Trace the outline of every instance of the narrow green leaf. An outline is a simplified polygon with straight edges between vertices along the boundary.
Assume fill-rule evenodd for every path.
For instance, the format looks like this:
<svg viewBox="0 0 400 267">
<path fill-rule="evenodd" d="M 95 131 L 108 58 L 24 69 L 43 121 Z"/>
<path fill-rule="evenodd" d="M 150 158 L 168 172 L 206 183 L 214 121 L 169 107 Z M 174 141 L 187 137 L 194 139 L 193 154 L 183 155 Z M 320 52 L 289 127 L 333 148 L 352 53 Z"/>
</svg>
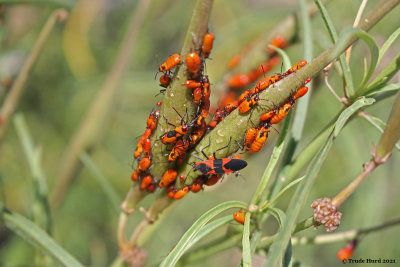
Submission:
<svg viewBox="0 0 400 267">
<path fill-rule="evenodd" d="M 380 62 L 387 50 L 393 43 L 398 37 L 400 34 L 400 26 L 395 32 L 394 31 L 385 42 L 381 48 L 379 52 L 379 57 L 377 63 L 378 65 Z"/>
<path fill-rule="evenodd" d="M 233 220 L 233 216 L 232 215 L 228 215 L 221 218 L 215 220 L 209 223 L 203 227 L 188 245 L 186 250 L 193 246 L 203 238 L 208 235 L 215 230 Z"/>
<path fill-rule="evenodd" d="M 366 120 L 377 129 L 382 133 L 383 133 L 385 128 L 386 128 L 386 123 L 381 120 L 381 119 L 374 116 L 367 114 L 369 115 L 362 116 L 362 118 L 364 118 Z M 399 142 L 395 144 L 395 146 L 400 152 L 400 144 Z"/>
<path fill-rule="evenodd" d="M 286 217 L 286 215 L 281 209 L 272 207 L 268 209 L 270 210 L 272 215 L 276 218 L 280 226 L 281 226 L 285 223 Z"/>
<path fill-rule="evenodd" d="M 362 97 L 357 100 L 349 107 L 344 110 L 340 115 L 336 123 L 335 128 L 333 134 L 333 138 L 337 137 L 339 133 L 349 118 L 362 107 L 373 104 L 376 100 L 372 98 L 368 98 Z"/>
<path fill-rule="evenodd" d="M 368 97 L 373 96 L 377 94 L 392 91 L 396 91 L 400 89 L 400 83 L 395 83 L 391 84 L 388 84 L 379 88 L 376 88 L 376 90 L 370 91 L 366 96 Z"/>
<path fill-rule="evenodd" d="M 250 221 L 251 213 L 247 212 L 245 216 L 245 220 L 244 224 L 242 242 L 242 266 L 245 267 L 251 267 L 252 265 L 252 257 L 250 243 Z"/>
<path fill-rule="evenodd" d="M 86 152 L 83 152 L 80 156 L 80 158 L 83 164 L 87 167 L 90 172 L 100 185 L 104 192 L 106 196 L 109 200 L 117 214 L 121 213 L 120 212 L 120 204 L 122 201 L 117 193 L 111 184 L 108 180 L 101 172 L 95 163 L 91 158 Z"/>
<path fill-rule="evenodd" d="M 1 214 L 6 226 L 28 242 L 44 253 L 50 257 L 61 266 L 71 266 L 78 267 L 83 265 L 77 261 L 77 260 L 61 247 L 44 231 L 32 222 L 21 215 L 17 213 L 12 212 L 5 209 L 1 209 Z"/>
<path fill-rule="evenodd" d="M 343 50 L 346 45 L 347 40 L 351 38 L 353 36 L 355 36 L 361 39 L 366 43 L 369 48 L 371 56 L 371 60 L 369 68 L 367 73 L 365 77 L 358 88 L 357 91 L 358 92 L 363 89 L 368 81 L 372 75 L 376 67 L 378 58 L 379 56 L 379 50 L 377 45 L 374 39 L 366 32 L 358 28 L 347 28 L 342 32 L 341 36 L 338 41 L 334 52 L 340 50 L 338 51 Z"/>
<path fill-rule="evenodd" d="M 44 229 L 49 233 L 51 232 L 51 222 L 50 209 L 48 201 L 48 192 L 47 183 L 42 167 L 41 150 L 35 147 L 33 139 L 30 133 L 27 125 L 23 115 L 21 114 L 16 114 L 14 117 L 14 124 L 28 162 L 29 167 L 32 174 L 33 181 L 33 185 L 32 189 L 34 197 L 34 199 L 31 203 L 31 208 L 33 215 L 33 219 L 36 224 Z"/>
<path fill-rule="evenodd" d="M 290 183 L 280 191 L 276 197 L 270 201 L 266 203 L 262 206 L 261 205 L 260 210 L 263 210 L 269 207 L 275 203 L 284 193 L 292 187 L 294 186 L 300 182 L 304 179 L 304 176 L 295 180 Z"/>
<path fill-rule="evenodd" d="M 160 266 L 165 267 L 170 266 L 174 266 L 180 258 L 187 248 L 188 246 L 204 226 L 213 218 L 222 212 L 228 209 L 237 208 L 247 209 L 247 204 L 243 202 L 239 201 L 229 201 L 220 204 L 203 214 L 186 232 L 175 247 L 170 253 L 163 261 Z"/>
<path fill-rule="evenodd" d="M 287 247 L 288 248 L 286 248 L 283 260 L 282 266 L 284 267 L 288 267 L 292 266 L 292 243 L 290 239 Z"/>
<path fill-rule="evenodd" d="M 338 36 L 332 21 L 325 7 L 321 2 L 320 0 L 315 0 L 315 2 L 320 12 L 326 26 L 329 34 L 333 43 L 336 43 Z"/>
<path fill-rule="evenodd" d="M 268 47 L 273 49 L 282 57 L 283 63 L 283 69 L 287 70 L 291 68 L 292 65 L 289 57 L 285 51 L 284 50 L 274 46 L 270 45 L 268 45 Z"/>
<path fill-rule="evenodd" d="M 397 74 L 400 68 L 400 53 L 398 53 L 393 59 L 385 68 L 385 69 L 380 72 L 375 78 L 368 86 L 368 87 L 363 90 L 358 95 L 362 95 L 378 90 L 386 84 L 393 76 Z"/>
</svg>

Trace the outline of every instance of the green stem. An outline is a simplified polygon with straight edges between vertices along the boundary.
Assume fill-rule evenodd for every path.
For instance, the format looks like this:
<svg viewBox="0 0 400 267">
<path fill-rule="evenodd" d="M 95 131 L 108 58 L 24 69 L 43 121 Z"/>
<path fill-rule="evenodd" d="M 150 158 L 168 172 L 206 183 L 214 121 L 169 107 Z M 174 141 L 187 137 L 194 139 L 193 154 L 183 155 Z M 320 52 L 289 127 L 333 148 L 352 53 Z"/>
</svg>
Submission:
<svg viewBox="0 0 400 267">
<path fill-rule="evenodd" d="M 387 123 L 387 125 L 377 147 L 377 156 L 382 158 L 391 152 L 394 146 L 400 138 L 400 93 L 398 93 L 391 113 Z"/>
<path fill-rule="evenodd" d="M 167 145 L 162 144 L 159 140 L 159 137 L 166 132 L 175 128 L 167 123 L 163 116 L 167 118 L 169 123 L 176 125 L 181 125 L 181 117 L 186 113 L 188 114 L 189 122 L 191 122 L 197 109 L 197 105 L 193 102 L 192 93 L 192 89 L 188 88 L 184 85 L 189 76 L 188 72 L 185 69 L 185 64 L 181 63 L 175 72 L 174 77 L 166 91 L 162 106 L 160 112 L 160 118 L 156 129 L 151 139 L 152 144 L 152 160 L 156 162 L 161 162 L 164 164 L 154 164 L 151 170 L 152 176 L 156 179 L 160 179 L 166 170 L 172 166 L 164 163 L 166 161 L 165 154 L 169 153 Z M 208 23 L 211 11 L 213 0 L 197 0 L 189 27 L 187 31 L 183 46 L 181 52 L 181 62 L 186 62 L 187 55 L 191 52 L 200 53 L 204 36 L 207 32 L 208 28 Z"/>
</svg>

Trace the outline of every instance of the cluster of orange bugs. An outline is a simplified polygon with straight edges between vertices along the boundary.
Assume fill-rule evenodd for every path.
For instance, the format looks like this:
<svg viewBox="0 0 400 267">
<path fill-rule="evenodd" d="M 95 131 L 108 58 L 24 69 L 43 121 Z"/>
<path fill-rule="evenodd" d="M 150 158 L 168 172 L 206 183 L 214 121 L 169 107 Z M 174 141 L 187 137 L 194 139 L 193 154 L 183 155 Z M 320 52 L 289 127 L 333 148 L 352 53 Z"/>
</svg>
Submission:
<svg viewBox="0 0 400 267">
<path fill-rule="evenodd" d="M 247 73 L 239 73 L 232 76 L 226 80 L 226 84 L 229 88 L 234 89 L 239 89 L 247 86 L 255 81 L 261 77 L 265 73 L 269 71 L 276 66 L 279 62 L 279 58 L 276 54 L 275 50 L 267 46 L 266 53 L 267 51 L 268 60 L 258 66 L 258 68 L 254 69 Z M 269 44 L 276 47 L 281 48 L 285 48 L 288 44 L 283 36 L 277 35 L 271 40 Z M 229 61 L 228 65 L 228 69 L 232 69 L 238 65 L 242 58 L 241 54 L 237 54 Z M 253 45 L 251 42 L 244 50 L 243 48 L 242 54 L 246 53 Z"/>
<path fill-rule="evenodd" d="M 297 99 L 305 95 L 308 91 L 308 87 L 304 86 L 312 80 L 310 78 L 305 81 L 303 86 L 297 90 L 288 100 L 286 103 L 260 116 L 260 125 L 256 127 L 250 128 L 246 131 L 245 138 L 245 149 L 252 152 L 258 152 L 261 150 L 267 139 L 271 125 L 279 123 L 289 112 Z M 259 99 L 258 95 L 261 91 L 266 89 L 272 84 L 293 73 L 307 64 L 306 60 L 302 60 L 283 74 L 277 74 L 261 79 L 253 89 L 246 90 L 239 98 L 239 112 L 243 113 L 247 112 L 256 105 Z"/>
<path fill-rule="evenodd" d="M 242 113 L 250 111 L 260 101 L 259 93 L 278 81 L 296 71 L 306 64 L 305 60 L 300 62 L 283 74 L 277 74 L 261 79 L 254 88 L 246 90 L 237 100 L 235 94 L 231 94 L 223 100 L 223 106 L 216 110 L 213 120 L 207 125 L 206 119 L 209 114 L 211 88 L 209 78 L 204 72 L 205 59 L 209 57 L 213 46 L 214 36 L 211 32 L 204 36 L 200 53 L 190 51 L 183 63 L 179 54 L 173 54 L 159 67 L 158 71 L 163 73 L 160 78 L 160 86 L 167 88 L 173 78 L 171 74 L 173 69 L 180 64 L 184 64 L 188 79 L 184 82 L 185 87 L 191 90 L 194 102 L 198 107 L 195 115 L 191 121 L 186 111 L 182 116 L 175 110 L 181 118 L 179 125 L 173 125 L 164 117 L 167 123 L 175 127 L 159 136 L 158 141 L 166 145 L 170 152 L 166 156 L 166 163 L 177 166 L 183 163 L 189 150 L 195 146 L 203 137 L 207 131 L 213 128 L 235 109 Z M 131 175 L 132 180 L 140 184 L 140 189 L 152 192 L 158 187 L 166 189 L 169 198 L 176 199 L 181 199 L 190 191 L 195 193 L 201 191 L 206 186 L 214 185 L 227 173 L 234 173 L 248 165 L 238 154 L 231 158 L 216 159 L 215 152 L 208 156 L 202 151 L 205 159 L 193 164 L 193 170 L 202 173 L 189 185 L 184 185 L 185 178 L 182 174 L 178 177 L 178 173 L 175 167 L 169 167 L 159 179 L 153 178 L 149 171 L 152 163 L 151 146 L 150 138 L 156 128 L 160 115 L 160 110 L 153 110 L 148 118 L 145 133 L 141 136 L 133 156 L 138 162 L 138 166 Z M 247 130 L 244 142 L 244 148 L 253 152 L 260 151 L 268 136 L 270 126 L 282 120 L 293 105 L 295 100 L 305 94 L 307 90 L 305 86 L 295 92 L 286 104 L 262 116 L 260 126 Z M 273 52 L 268 52 L 271 56 L 269 61 L 247 75 L 250 81 L 253 82 L 277 64 L 279 60 Z M 236 212 L 235 220 L 243 224 L 245 211 Z M 282 43 L 274 43 L 275 46 L 284 47 Z M 177 188 L 177 184 L 182 184 L 181 188 Z M 161 106 L 161 100 L 156 106 Z M 227 148 L 229 144 L 220 149 Z M 178 178 L 180 183 L 175 182 Z"/>
<path fill-rule="evenodd" d="M 141 175 L 142 177 L 140 187 L 142 190 L 146 189 L 150 192 L 153 192 L 156 188 L 155 183 L 152 177 L 148 172 L 148 170 L 151 164 L 151 142 L 150 138 L 156 127 L 160 114 L 159 110 L 152 111 L 147 120 L 147 126 L 144 134 L 140 138 L 134 153 L 134 158 L 138 161 L 138 165 L 131 176 L 132 181 L 137 181 Z M 163 103 L 161 101 L 156 104 L 159 106 Z"/>
<path fill-rule="evenodd" d="M 193 101 L 198 107 L 197 113 L 195 119 L 189 123 L 189 118 L 185 118 L 186 113 L 182 116 L 175 110 L 181 118 L 180 125 L 175 126 L 167 121 L 167 124 L 174 126 L 174 129 L 164 133 L 159 137 L 159 141 L 171 148 L 168 158 L 168 163 L 179 165 L 183 162 L 186 157 L 187 150 L 199 142 L 204 135 L 207 129 L 207 125 L 205 120 L 208 115 L 210 104 L 211 87 L 207 75 L 204 75 L 204 60 L 209 57 L 213 46 L 214 34 L 210 33 L 206 33 L 203 39 L 202 47 L 199 54 L 193 51 L 188 54 L 185 61 L 186 69 L 188 78 L 185 83 L 185 87 L 192 89 Z M 169 198 L 179 199 L 185 196 L 189 191 L 198 192 L 203 188 L 203 184 L 208 184 L 212 183 L 196 180 L 191 186 L 187 186 L 177 189 L 174 183 L 178 175 L 174 168 L 169 168 L 157 182 L 147 171 L 151 165 L 151 146 L 150 137 L 156 127 L 160 114 L 158 110 L 151 113 L 147 121 L 147 127 L 145 132 L 138 142 L 134 157 L 138 162 L 138 166 L 132 174 L 132 180 L 140 183 L 140 189 L 152 192 L 158 187 L 166 187 Z M 163 73 L 159 79 L 161 87 L 167 88 L 172 80 L 172 70 L 181 63 L 181 56 L 178 54 L 173 54 L 159 67 L 158 71 Z M 179 178 L 183 184 L 185 177 Z M 161 90 L 163 93 L 166 89 Z"/>
</svg>

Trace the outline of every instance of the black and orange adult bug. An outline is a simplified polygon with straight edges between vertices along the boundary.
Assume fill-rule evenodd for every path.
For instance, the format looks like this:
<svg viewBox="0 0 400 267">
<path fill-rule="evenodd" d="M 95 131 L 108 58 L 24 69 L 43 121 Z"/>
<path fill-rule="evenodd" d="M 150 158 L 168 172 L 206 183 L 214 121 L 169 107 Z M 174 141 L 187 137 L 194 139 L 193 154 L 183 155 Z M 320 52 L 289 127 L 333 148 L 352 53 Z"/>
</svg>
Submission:
<svg viewBox="0 0 400 267">
<path fill-rule="evenodd" d="M 174 54 L 170 56 L 169 56 L 165 62 L 159 67 L 159 71 L 162 72 L 168 71 L 175 67 L 180 63 L 181 59 L 179 54 Z"/>
<path fill-rule="evenodd" d="M 214 151 L 213 155 L 213 159 L 203 161 L 204 160 L 194 154 L 191 155 L 202 161 L 195 163 L 192 164 L 193 169 L 198 171 L 205 175 L 234 173 L 246 167 L 247 166 L 247 162 L 241 159 L 228 158 L 216 159 L 215 157 L 215 153 L 220 150 L 224 149 L 228 147 L 231 141 L 231 138 L 228 145 L 218 149 L 218 150 Z M 204 147 L 202 153 L 207 159 L 209 158 L 204 152 Z"/>
</svg>

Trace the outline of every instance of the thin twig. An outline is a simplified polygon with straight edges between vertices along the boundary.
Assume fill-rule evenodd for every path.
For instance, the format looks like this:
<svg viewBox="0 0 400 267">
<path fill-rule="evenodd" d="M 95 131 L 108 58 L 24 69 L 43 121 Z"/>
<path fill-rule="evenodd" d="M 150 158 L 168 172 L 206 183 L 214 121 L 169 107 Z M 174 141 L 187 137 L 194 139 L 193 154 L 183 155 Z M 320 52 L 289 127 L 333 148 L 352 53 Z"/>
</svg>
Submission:
<svg viewBox="0 0 400 267">
<path fill-rule="evenodd" d="M 354 22 L 353 27 L 354 28 L 358 27 L 359 23 L 361 19 L 362 14 L 368 1 L 369 0 L 363 0 L 363 2 L 361 4 L 357 14 Z M 352 47 L 354 46 L 350 46 L 346 51 L 345 54 L 346 58 L 346 62 L 349 66 L 349 63 L 351 55 Z"/>
<path fill-rule="evenodd" d="M 134 231 L 129 240 L 129 244 L 130 244 L 134 247 L 135 247 L 137 243 L 137 239 L 138 239 L 143 229 L 149 224 L 148 220 L 145 219 L 141 221 Z"/>
<path fill-rule="evenodd" d="M 22 96 L 24 90 L 24 86 L 30 72 L 43 47 L 45 42 L 49 36 L 57 21 L 63 21 L 67 18 L 68 14 L 65 9 L 57 9 L 50 15 L 38 37 L 38 38 L 32 49 L 12 87 L 9 92 L 0 111 L 0 143 L 3 138 L 7 129 L 10 119 L 16 108 Z"/>
<path fill-rule="evenodd" d="M 329 74 L 329 70 L 330 70 L 333 63 L 330 63 L 327 67 L 323 69 L 324 76 L 324 80 L 326 85 L 331 92 L 337 99 L 339 102 L 344 103 L 344 100 L 338 95 L 337 94 L 330 84 L 328 80 Z"/>
<path fill-rule="evenodd" d="M 320 235 L 313 237 L 292 237 L 291 241 L 293 245 L 317 244 L 323 244 L 335 242 L 346 241 L 352 240 L 363 235 L 382 230 L 389 227 L 395 226 L 400 224 L 400 218 L 399 218 L 383 223 L 380 225 L 363 229 L 357 230 L 351 230 L 337 233 Z"/>
</svg>

